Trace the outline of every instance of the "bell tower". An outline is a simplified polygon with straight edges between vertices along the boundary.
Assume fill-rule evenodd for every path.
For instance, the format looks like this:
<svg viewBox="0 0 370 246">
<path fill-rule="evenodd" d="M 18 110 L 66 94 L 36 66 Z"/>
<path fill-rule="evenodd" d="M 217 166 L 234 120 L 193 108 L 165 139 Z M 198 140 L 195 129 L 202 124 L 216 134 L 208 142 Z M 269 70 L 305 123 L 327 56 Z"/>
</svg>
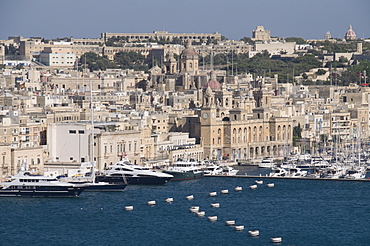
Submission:
<svg viewBox="0 0 370 246">
<path fill-rule="evenodd" d="M 203 105 L 200 112 L 201 134 L 202 140 L 201 138 L 201 143 L 204 149 L 204 156 L 210 159 L 215 158 L 214 147 L 213 147 L 218 138 L 217 137 L 218 131 L 217 133 L 216 113 L 217 111 L 215 101 L 215 96 L 210 87 L 206 87 L 208 88 L 203 92 Z"/>
<path fill-rule="evenodd" d="M 187 46 L 182 52 L 180 56 L 180 61 L 181 71 L 179 72 L 194 74 L 198 73 L 198 63 L 199 59 L 198 55 L 196 51 L 192 46 L 191 44 L 191 40 L 189 38 Z"/>
</svg>

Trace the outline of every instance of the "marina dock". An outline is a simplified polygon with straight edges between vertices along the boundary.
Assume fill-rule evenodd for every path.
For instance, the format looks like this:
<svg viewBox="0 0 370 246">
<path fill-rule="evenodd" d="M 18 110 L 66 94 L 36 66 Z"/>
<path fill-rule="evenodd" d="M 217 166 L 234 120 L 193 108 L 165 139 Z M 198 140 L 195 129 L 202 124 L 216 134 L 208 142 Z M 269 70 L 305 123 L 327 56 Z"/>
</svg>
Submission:
<svg viewBox="0 0 370 246">
<path fill-rule="evenodd" d="M 370 182 L 370 180 L 369 178 L 365 179 L 352 179 L 336 178 L 338 179 L 330 178 L 322 178 L 302 177 L 274 177 L 266 176 L 260 175 L 262 176 L 256 175 L 235 175 L 231 176 L 223 175 L 208 175 L 203 177 L 206 177 L 204 178 L 211 177 L 219 177 L 238 178 L 243 178 L 262 179 L 282 179 L 301 180 L 317 180 L 336 181 L 355 181 L 366 182 Z"/>
</svg>

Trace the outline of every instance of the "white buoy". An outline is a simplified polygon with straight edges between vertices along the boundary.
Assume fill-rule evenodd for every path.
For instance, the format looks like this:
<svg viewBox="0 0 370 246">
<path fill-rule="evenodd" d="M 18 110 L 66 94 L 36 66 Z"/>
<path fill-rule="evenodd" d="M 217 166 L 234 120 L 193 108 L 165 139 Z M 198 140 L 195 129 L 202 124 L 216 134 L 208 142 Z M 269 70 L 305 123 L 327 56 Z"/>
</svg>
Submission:
<svg viewBox="0 0 370 246">
<path fill-rule="evenodd" d="M 131 211 L 135 208 L 132 206 L 125 206 L 125 210 L 127 211 Z"/>
<path fill-rule="evenodd" d="M 272 239 L 271 237 L 271 242 L 274 243 L 281 243 L 282 242 L 282 238 L 280 237 L 273 237 Z"/>
<path fill-rule="evenodd" d="M 174 201 L 174 199 L 170 197 L 171 198 L 167 198 L 165 201 L 168 203 L 170 203 Z"/>
<path fill-rule="evenodd" d="M 242 191 L 242 187 L 238 186 L 237 187 L 236 186 L 234 190 L 237 191 Z"/>
<path fill-rule="evenodd" d="M 220 204 L 218 203 L 213 203 L 212 202 L 211 207 L 219 208 L 220 206 Z"/>
<path fill-rule="evenodd" d="M 210 216 L 209 215 L 208 220 L 214 222 L 215 220 L 216 222 L 218 218 L 217 217 L 217 216 Z"/>
<path fill-rule="evenodd" d="M 259 230 L 251 230 L 249 231 L 248 232 L 251 237 L 258 237 L 259 235 Z"/>
<path fill-rule="evenodd" d="M 200 210 L 199 206 L 192 206 L 189 210 L 190 212 L 195 213 L 199 212 L 199 208 Z"/>
<path fill-rule="evenodd" d="M 209 195 L 210 196 L 212 197 L 217 196 L 217 192 L 210 192 Z"/>
<path fill-rule="evenodd" d="M 221 190 L 221 193 L 224 194 L 228 194 L 229 192 L 229 190 L 225 189 L 226 190 Z"/>
<path fill-rule="evenodd" d="M 154 205 L 156 205 L 156 201 L 149 201 L 148 200 L 147 205 L 153 206 Z"/>
<path fill-rule="evenodd" d="M 263 181 L 261 180 L 256 180 L 255 183 L 258 184 L 263 184 Z"/>
<path fill-rule="evenodd" d="M 186 196 L 186 199 L 189 200 L 193 200 L 194 198 L 194 196 L 193 195 L 190 195 Z"/>
<path fill-rule="evenodd" d="M 205 211 L 200 211 L 195 214 L 199 217 L 204 217 L 205 215 Z"/>
<path fill-rule="evenodd" d="M 235 224 L 235 220 L 229 220 L 225 222 L 225 225 L 230 226 L 234 226 Z"/>
<path fill-rule="evenodd" d="M 269 183 L 268 182 L 267 187 L 274 187 L 274 183 Z"/>
<path fill-rule="evenodd" d="M 243 231 L 244 230 L 244 226 L 242 225 L 238 225 L 234 227 L 234 230 L 239 231 Z"/>
<path fill-rule="evenodd" d="M 252 185 L 251 184 L 250 189 L 257 189 L 257 185 Z"/>
</svg>

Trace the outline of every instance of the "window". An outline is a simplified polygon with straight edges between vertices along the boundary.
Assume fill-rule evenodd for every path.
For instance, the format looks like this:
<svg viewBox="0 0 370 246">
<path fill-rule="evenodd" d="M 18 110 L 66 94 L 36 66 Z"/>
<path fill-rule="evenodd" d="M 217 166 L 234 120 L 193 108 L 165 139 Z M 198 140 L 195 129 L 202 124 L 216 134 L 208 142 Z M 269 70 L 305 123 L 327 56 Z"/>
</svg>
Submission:
<svg viewBox="0 0 370 246">
<path fill-rule="evenodd" d="M 76 134 L 76 130 L 69 130 L 69 133 L 72 134 Z"/>
</svg>

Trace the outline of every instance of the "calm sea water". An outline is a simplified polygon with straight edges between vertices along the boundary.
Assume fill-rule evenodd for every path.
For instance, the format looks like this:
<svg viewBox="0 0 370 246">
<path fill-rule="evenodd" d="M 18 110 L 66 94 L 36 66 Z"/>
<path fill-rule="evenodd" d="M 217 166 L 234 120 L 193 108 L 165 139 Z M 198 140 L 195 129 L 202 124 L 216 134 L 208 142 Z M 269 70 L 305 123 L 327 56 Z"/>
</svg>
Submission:
<svg viewBox="0 0 370 246">
<path fill-rule="evenodd" d="M 207 177 L 202 179 L 186 181 L 173 181 L 161 186 L 129 186 L 122 192 L 110 192 L 82 193 L 79 198 L 1 198 L 0 219 L 1 217 L 0 245 L 273 245 L 269 238 L 278 236 L 283 238 L 283 245 L 370 245 L 370 182 L 355 182 L 308 180 L 267 180 L 254 191 L 248 188 L 256 180 L 249 178 Z M 237 225 L 245 225 L 245 231 L 238 232 L 225 225 L 225 220 L 235 220 Z M 196 205 L 207 214 L 204 218 L 200 218 L 189 212 L 189 208 Z M 247 230 L 257 229 L 261 232 L 258 238 L 249 237 Z M 209 222 L 207 216 L 218 215 L 218 222 Z M 266 182 L 275 182 L 275 188 L 266 188 Z M 211 208 L 210 203 L 219 202 L 221 208 Z M 125 211 L 124 207 L 130 205 L 134 206 L 134 211 Z M 146 205 L 149 200 L 154 200 L 158 203 L 154 206 Z M 242 186 L 244 191 L 238 192 L 234 191 L 235 186 Z M 174 197 L 174 202 L 170 204 L 164 201 L 169 197 Z M 184 198 L 191 193 L 195 200 L 189 201 Z M 229 189 L 229 194 L 220 194 L 221 189 Z M 216 191 L 219 195 L 210 198 L 209 193 Z"/>
</svg>

